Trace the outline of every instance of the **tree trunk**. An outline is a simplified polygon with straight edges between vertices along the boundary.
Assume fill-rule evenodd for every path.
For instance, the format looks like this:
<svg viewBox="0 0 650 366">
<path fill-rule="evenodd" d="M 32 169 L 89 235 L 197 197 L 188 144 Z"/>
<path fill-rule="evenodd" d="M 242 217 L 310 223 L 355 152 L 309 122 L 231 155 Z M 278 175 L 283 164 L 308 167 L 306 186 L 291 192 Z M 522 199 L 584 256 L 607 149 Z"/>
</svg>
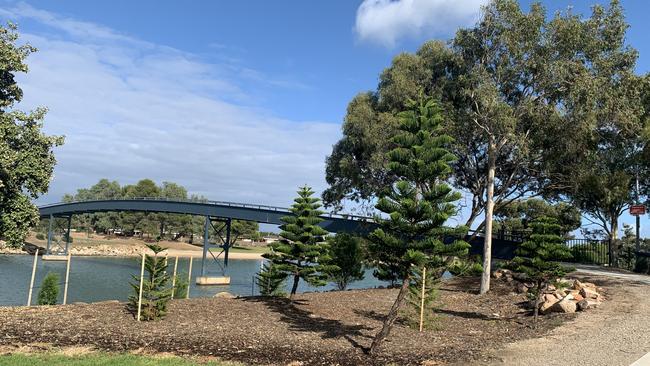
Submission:
<svg viewBox="0 0 650 366">
<path fill-rule="evenodd" d="M 618 256 L 619 254 L 617 238 L 618 240 L 618 218 L 616 214 L 612 214 L 610 221 L 610 238 L 609 242 L 610 250 L 610 264 L 618 268 Z"/>
<path fill-rule="evenodd" d="M 410 280 L 408 276 L 404 279 L 397 298 L 391 308 L 388 314 L 383 323 L 382 329 L 380 331 L 374 338 L 369 351 L 370 355 L 375 355 L 378 349 L 381 345 L 384 340 L 389 334 L 393 324 L 397 318 L 399 309 L 408 291 L 409 284 Z"/>
<path fill-rule="evenodd" d="M 294 277 L 292 288 L 290 295 L 290 299 L 291 301 L 296 293 L 298 287 L 299 279 L 300 278 L 299 275 L 295 274 Z"/>
<path fill-rule="evenodd" d="M 496 146 L 494 136 L 490 134 L 489 138 L 488 149 L 488 169 L 486 206 L 485 215 L 485 231 L 484 240 L 483 263 L 483 270 L 480 288 L 480 294 L 483 294 L 489 291 L 490 287 L 491 261 L 492 231 L 493 222 L 494 200 L 495 168 L 496 170 Z"/>
</svg>

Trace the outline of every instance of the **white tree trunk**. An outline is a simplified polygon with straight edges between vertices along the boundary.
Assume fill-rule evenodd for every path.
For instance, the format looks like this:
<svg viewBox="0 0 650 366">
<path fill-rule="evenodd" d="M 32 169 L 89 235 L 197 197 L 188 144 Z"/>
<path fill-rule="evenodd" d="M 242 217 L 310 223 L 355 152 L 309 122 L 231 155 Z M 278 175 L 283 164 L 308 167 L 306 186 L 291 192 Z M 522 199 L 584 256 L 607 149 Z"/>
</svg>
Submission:
<svg viewBox="0 0 650 366">
<path fill-rule="evenodd" d="M 486 206 L 485 215 L 485 229 L 484 240 L 483 263 L 483 270 L 480 288 L 480 294 L 483 294 L 489 291 L 490 287 L 491 261 L 492 234 L 494 203 L 494 188 L 495 180 L 496 158 L 496 143 L 493 135 L 489 135 L 488 152 L 488 169 Z"/>
</svg>

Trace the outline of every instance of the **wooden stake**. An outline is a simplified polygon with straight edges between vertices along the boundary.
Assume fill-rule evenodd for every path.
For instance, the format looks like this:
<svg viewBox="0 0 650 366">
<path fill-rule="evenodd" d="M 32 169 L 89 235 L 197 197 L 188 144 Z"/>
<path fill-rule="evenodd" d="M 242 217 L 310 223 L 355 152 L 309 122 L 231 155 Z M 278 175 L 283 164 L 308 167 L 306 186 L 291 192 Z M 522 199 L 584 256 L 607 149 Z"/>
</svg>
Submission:
<svg viewBox="0 0 650 366">
<path fill-rule="evenodd" d="M 71 261 L 71 254 L 69 251 L 67 260 L 66 271 L 64 287 L 63 304 L 64 305 L 66 305 L 67 301 L 68 288 L 69 282 L 70 263 Z"/>
<path fill-rule="evenodd" d="M 173 272 L 172 281 L 172 293 L 171 297 L 173 300 L 175 292 L 175 287 L 177 272 L 178 260 L 178 256 L 176 256 L 175 259 Z"/>
<path fill-rule="evenodd" d="M 31 277 L 29 290 L 28 297 L 27 306 L 31 306 L 31 302 L 33 289 L 35 278 L 39 249 L 36 249 L 35 255 L 34 256 L 33 267 Z"/>
<path fill-rule="evenodd" d="M 189 266 L 188 275 L 188 283 L 186 296 L 189 300 L 190 296 L 191 279 L 192 277 L 191 273 L 192 271 L 192 263 L 193 257 L 190 256 Z"/>
<path fill-rule="evenodd" d="M 137 317 L 137 321 L 141 321 L 141 307 L 142 303 L 143 285 L 144 276 L 145 258 L 145 254 L 143 251 L 142 256 L 141 271 L 140 282 L 139 293 L 138 304 Z"/>
<path fill-rule="evenodd" d="M 426 280 L 426 267 L 423 267 L 422 276 L 421 275 L 422 282 L 421 301 L 420 318 L 419 331 L 421 332 L 423 331 L 424 311 L 425 296 Z"/>
</svg>

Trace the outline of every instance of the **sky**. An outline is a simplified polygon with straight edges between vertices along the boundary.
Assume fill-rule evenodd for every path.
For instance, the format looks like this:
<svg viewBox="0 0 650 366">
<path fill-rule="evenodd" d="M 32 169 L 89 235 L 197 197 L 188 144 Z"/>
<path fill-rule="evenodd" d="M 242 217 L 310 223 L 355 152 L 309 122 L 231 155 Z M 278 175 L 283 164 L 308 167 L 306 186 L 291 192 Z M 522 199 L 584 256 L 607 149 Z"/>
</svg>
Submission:
<svg viewBox="0 0 650 366">
<path fill-rule="evenodd" d="M 318 194 L 327 187 L 324 177 L 325 158 L 341 135 L 341 126 L 348 102 L 359 92 L 376 89 L 379 74 L 399 52 L 414 52 L 426 39 L 450 39 L 458 27 L 474 24 L 484 0 L 439 0 L 217 1 L 37 1 L 20 2 L 0 0 L 0 21 L 17 22 L 22 39 L 40 50 L 28 58 L 29 74 L 18 76 L 25 95 L 21 108 L 49 107 L 44 129 L 47 133 L 67 136 L 65 145 L 54 150 L 58 161 L 49 193 L 37 199 L 39 203 L 58 202 L 64 194 L 91 185 L 103 177 L 129 185 L 143 178 L 180 183 L 191 192 L 216 200 L 289 206 L 299 185 L 311 185 Z M 650 72 L 650 47 L 643 37 L 650 32 L 650 26 L 644 18 L 650 7 L 644 0 L 622 0 L 629 23 L 628 42 L 640 51 L 638 73 Z M 591 1 L 545 1 L 549 13 L 572 6 L 575 12 L 588 14 Z M 527 10 L 530 1 L 521 2 Z"/>
</svg>

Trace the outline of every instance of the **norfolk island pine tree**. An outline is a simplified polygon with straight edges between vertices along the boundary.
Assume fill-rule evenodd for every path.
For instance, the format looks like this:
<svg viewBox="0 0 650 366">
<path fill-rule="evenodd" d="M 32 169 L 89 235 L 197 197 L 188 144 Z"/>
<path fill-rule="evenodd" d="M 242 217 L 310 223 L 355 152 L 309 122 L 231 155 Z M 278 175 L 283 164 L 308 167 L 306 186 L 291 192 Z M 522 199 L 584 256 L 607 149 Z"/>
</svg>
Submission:
<svg viewBox="0 0 650 366">
<path fill-rule="evenodd" d="M 442 114 L 434 101 L 422 99 L 418 102 L 410 101 L 407 105 L 407 110 L 399 114 L 400 130 L 393 140 L 396 146 L 390 153 L 389 169 L 399 178 L 397 182 L 389 187 L 380 195 L 376 208 L 385 215 L 374 218 L 380 227 L 370 234 L 369 251 L 379 273 L 395 273 L 402 282 L 399 293 L 383 323 L 382 328 L 375 337 L 370 348 L 370 355 L 374 354 L 388 335 L 408 291 L 413 269 L 425 266 L 432 271 L 431 275 L 440 277 L 452 258 L 468 254 L 469 244 L 458 240 L 448 244 L 443 243 L 445 235 L 459 235 L 465 228 L 452 229 L 444 226 L 446 221 L 457 213 L 457 208 L 454 202 L 460 199 L 460 193 L 453 191 L 445 181 L 451 172 L 450 164 L 455 158 L 447 148 L 453 142 L 452 138 L 442 132 Z"/>
<path fill-rule="evenodd" d="M 562 231 L 562 226 L 558 224 L 556 219 L 549 217 L 541 217 L 531 223 L 533 231 L 529 239 L 523 243 L 515 252 L 517 256 L 513 260 L 511 265 L 515 271 L 525 273 L 535 285 L 533 292 L 535 296 L 534 315 L 534 323 L 537 323 L 540 302 L 543 292 L 551 281 L 563 276 L 572 269 L 563 266 L 555 261 L 571 258 L 571 254 L 569 248 L 564 244 L 564 239 L 561 235 Z"/>
<path fill-rule="evenodd" d="M 321 206 L 320 199 L 312 197 L 314 193 L 309 186 L 303 186 L 298 191 L 298 197 L 294 199 L 294 203 L 289 210 L 294 215 L 282 217 L 280 240 L 269 245 L 273 250 L 262 257 L 269 259 L 273 268 L 279 272 L 293 277 L 290 299 L 295 295 L 301 278 L 312 286 L 323 286 L 327 283 L 328 273 L 335 269 L 334 265 L 329 265 L 328 245 L 324 239 L 328 232 L 318 225 L 323 219 L 319 217 L 324 212 L 319 210 Z"/>
</svg>

